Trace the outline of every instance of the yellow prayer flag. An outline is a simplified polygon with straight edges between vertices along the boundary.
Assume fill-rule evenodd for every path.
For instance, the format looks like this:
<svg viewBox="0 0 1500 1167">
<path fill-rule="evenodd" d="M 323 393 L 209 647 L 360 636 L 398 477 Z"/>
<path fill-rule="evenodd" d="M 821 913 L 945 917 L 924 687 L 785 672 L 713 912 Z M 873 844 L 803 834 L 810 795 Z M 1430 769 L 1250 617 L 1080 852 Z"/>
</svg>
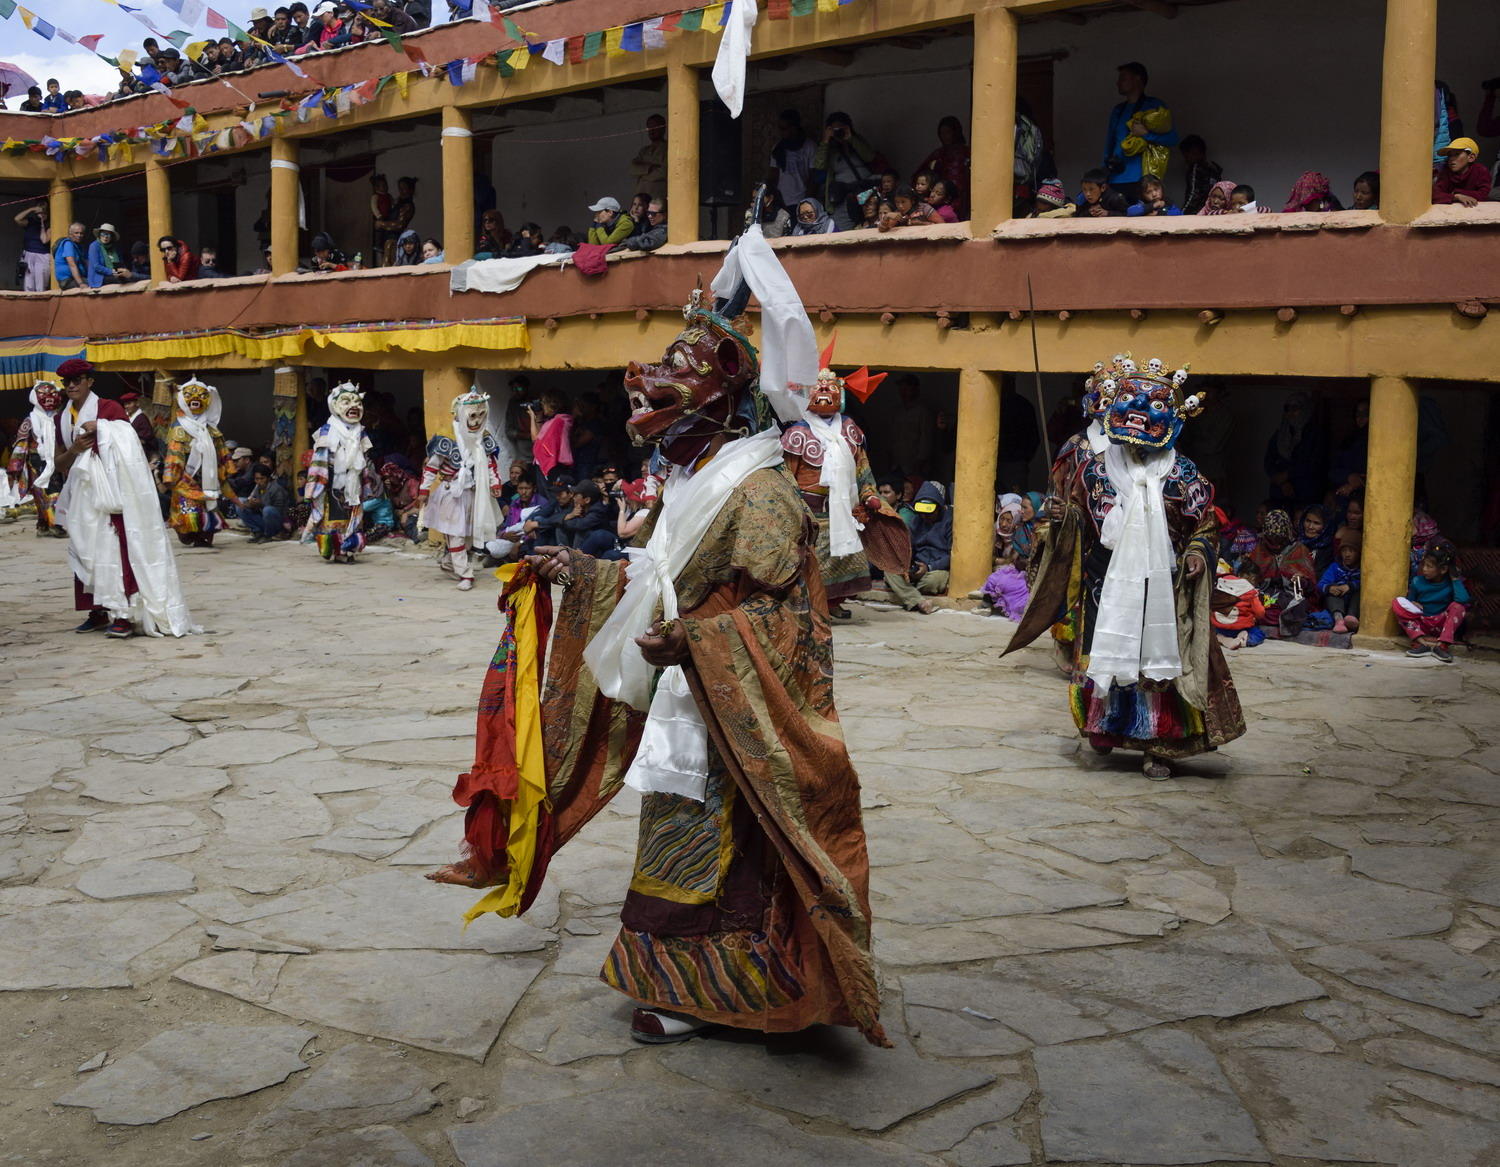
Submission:
<svg viewBox="0 0 1500 1167">
<path fill-rule="evenodd" d="M 514 70 L 519 70 L 524 69 L 528 66 L 531 54 L 528 49 L 523 48 L 519 48 L 511 51 L 508 61 L 510 67 Z"/>
<path fill-rule="evenodd" d="M 18 11 L 22 19 L 24 25 L 28 30 L 32 30 L 35 16 L 31 11 L 23 6 L 18 5 L 16 10 Z"/>
<path fill-rule="evenodd" d="M 604 30 L 604 45 L 607 56 L 617 56 L 624 55 L 625 51 L 622 47 L 623 26 L 618 26 Z"/>
<path fill-rule="evenodd" d="M 202 52 L 208 41 L 201 40 L 188 43 L 183 50 L 184 54 L 190 58 L 197 58 Z"/>
<path fill-rule="evenodd" d="M 704 10 L 701 26 L 702 30 L 717 35 L 721 34 L 725 6 L 722 2 L 708 7 Z"/>
<path fill-rule="evenodd" d="M 9 137 L 0 145 L 0 150 L 10 150 L 23 144 L 18 140 Z"/>
<path fill-rule="evenodd" d="M 395 73 L 393 76 L 400 95 L 404 100 L 408 97 L 409 89 L 409 73 L 404 71 Z"/>
<path fill-rule="evenodd" d="M 817 11 L 820 13 L 832 13 L 837 11 L 840 6 L 839 0 L 817 0 Z"/>
</svg>

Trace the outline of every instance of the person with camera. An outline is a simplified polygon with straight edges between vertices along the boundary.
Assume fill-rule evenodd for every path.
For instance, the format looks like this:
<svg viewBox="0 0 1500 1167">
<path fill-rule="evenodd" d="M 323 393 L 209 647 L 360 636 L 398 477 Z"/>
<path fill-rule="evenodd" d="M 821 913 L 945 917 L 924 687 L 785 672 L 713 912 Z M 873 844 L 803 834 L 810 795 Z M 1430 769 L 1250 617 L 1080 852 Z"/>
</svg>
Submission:
<svg viewBox="0 0 1500 1167">
<path fill-rule="evenodd" d="M 530 436 L 533 444 L 533 460 L 544 477 L 551 479 L 555 471 L 562 470 L 571 474 L 576 460 L 571 445 L 571 432 L 574 419 L 569 409 L 566 397 L 554 388 L 543 392 L 537 400 L 528 402 Z"/>
<path fill-rule="evenodd" d="M 847 113 L 836 111 L 827 115 L 822 142 L 814 156 L 810 189 L 821 194 L 821 201 L 839 230 L 849 230 L 855 225 L 855 210 L 850 204 L 851 197 L 875 185 L 881 172 L 888 168 L 885 159 L 872 145 L 856 132 Z"/>
<path fill-rule="evenodd" d="M 1169 148 L 1177 144 L 1178 135 L 1172 124 L 1170 110 L 1161 99 L 1145 94 L 1149 73 L 1141 62 L 1130 61 L 1118 67 L 1117 92 L 1124 99 L 1113 108 L 1109 120 L 1103 166 L 1110 186 L 1123 197 L 1127 205 L 1140 201 L 1139 185 L 1143 176 L 1148 173 L 1164 179 L 1170 157 Z"/>
</svg>

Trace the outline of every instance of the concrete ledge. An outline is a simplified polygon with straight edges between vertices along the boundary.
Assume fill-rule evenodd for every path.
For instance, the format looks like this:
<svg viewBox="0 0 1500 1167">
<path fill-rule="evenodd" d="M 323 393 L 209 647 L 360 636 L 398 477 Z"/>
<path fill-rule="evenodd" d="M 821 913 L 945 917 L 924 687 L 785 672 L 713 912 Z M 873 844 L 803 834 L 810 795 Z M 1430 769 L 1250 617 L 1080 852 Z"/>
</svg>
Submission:
<svg viewBox="0 0 1500 1167">
<path fill-rule="evenodd" d="M 1425 229 L 1462 228 L 1500 228 L 1500 202 L 1490 201 L 1481 203 L 1474 207 L 1466 207 L 1459 205 L 1435 205 L 1411 223 L 1412 228 Z"/>
<path fill-rule="evenodd" d="M 1347 210 L 1321 213 L 1288 213 L 1230 214 L 1214 216 L 1131 217 L 1036 219 L 1010 220 L 997 226 L 990 236 L 998 242 L 1084 236 L 1251 236 L 1262 233 L 1362 230 L 1383 225 L 1379 212 Z"/>
</svg>

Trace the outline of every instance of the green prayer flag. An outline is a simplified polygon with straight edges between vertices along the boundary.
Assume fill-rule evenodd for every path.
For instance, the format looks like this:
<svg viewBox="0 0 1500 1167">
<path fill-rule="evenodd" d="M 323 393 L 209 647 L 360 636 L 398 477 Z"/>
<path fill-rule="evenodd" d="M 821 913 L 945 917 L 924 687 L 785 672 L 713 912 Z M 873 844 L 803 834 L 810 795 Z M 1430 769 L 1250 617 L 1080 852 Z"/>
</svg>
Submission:
<svg viewBox="0 0 1500 1167">
<path fill-rule="evenodd" d="M 385 75 L 380 78 L 373 97 L 378 97 L 381 92 L 392 79 L 392 75 Z"/>
<path fill-rule="evenodd" d="M 512 77 L 515 71 L 509 64 L 504 55 L 497 55 L 495 58 L 495 63 L 500 76 L 506 78 Z"/>
<path fill-rule="evenodd" d="M 791 9 L 792 15 L 798 17 L 811 15 L 815 13 L 816 9 L 816 0 L 792 0 L 791 5 Z"/>
<path fill-rule="evenodd" d="M 585 60 L 591 59 L 599 54 L 603 45 L 604 35 L 603 31 L 594 31 L 587 34 L 584 38 L 581 56 Z"/>
<path fill-rule="evenodd" d="M 701 8 L 683 13 L 676 28 L 683 31 L 701 31 L 704 12 Z"/>
<path fill-rule="evenodd" d="M 504 30 L 508 36 L 521 43 L 528 43 L 526 38 L 523 32 L 516 23 L 507 16 L 502 19 Z"/>
<path fill-rule="evenodd" d="M 237 43 L 248 39 L 248 35 L 245 30 L 238 27 L 232 22 L 226 20 L 227 30 L 232 38 Z"/>
<path fill-rule="evenodd" d="M 174 30 L 165 36 L 174 46 L 180 50 L 193 34 L 190 32 L 182 30 Z"/>
<path fill-rule="evenodd" d="M 14 13 L 16 6 L 15 0 L 0 0 L 0 17 L 7 19 Z"/>
<path fill-rule="evenodd" d="M 385 25 L 387 26 L 375 25 L 374 27 L 391 47 L 400 52 L 402 48 L 402 39 L 393 26 Z"/>
</svg>

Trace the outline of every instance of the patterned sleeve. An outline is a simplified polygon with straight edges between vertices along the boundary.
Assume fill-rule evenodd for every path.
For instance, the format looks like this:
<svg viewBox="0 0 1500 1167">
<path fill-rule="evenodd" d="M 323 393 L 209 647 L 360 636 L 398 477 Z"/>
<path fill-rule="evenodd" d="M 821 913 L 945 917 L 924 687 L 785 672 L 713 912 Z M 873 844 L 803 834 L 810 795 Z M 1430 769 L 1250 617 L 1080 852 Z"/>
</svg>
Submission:
<svg viewBox="0 0 1500 1167">
<path fill-rule="evenodd" d="M 219 463 L 219 479 L 221 495 L 233 501 L 238 499 L 231 480 L 237 469 L 231 456 L 231 450 L 217 430 L 210 430 Z"/>
<path fill-rule="evenodd" d="M 310 501 L 318 499 L 327 491 L 330 475 L 331 451 L 328 447 L 314 446 L 311 460 L 307 470 L 307 478 L 304 490 L 304 498 Z"/>
<path fill-rule="evenodd" d="M 23 419 L 17 430 L 12 449 L 12 455 L 7 468 L 9 473 L 23 481 L 29 478 L 29 468 L 28 461 L 32 443 L 32 430 L 30 417 Z"/>
<path fill-rule="evenodd" d="M 785 471 L 772 468 L 753 473 L 736 490 L 729 508 L 734 534 L 732 566 L 744 572 L 760 587 L 769 591 L 779 591 L 790 585 L 801 568 L 801 542 L 808 516 L 794 483 Z"/>
<path fill-rule="evenodd" d="M 166 452 L 161 473 L 161 481 L 164 486 L 171 487 L 178 483 L 184 475 L 188 448 L 188 438 L 185 431 L 179 426 L 175 426 L 168 432 Z"/>
</svg>

